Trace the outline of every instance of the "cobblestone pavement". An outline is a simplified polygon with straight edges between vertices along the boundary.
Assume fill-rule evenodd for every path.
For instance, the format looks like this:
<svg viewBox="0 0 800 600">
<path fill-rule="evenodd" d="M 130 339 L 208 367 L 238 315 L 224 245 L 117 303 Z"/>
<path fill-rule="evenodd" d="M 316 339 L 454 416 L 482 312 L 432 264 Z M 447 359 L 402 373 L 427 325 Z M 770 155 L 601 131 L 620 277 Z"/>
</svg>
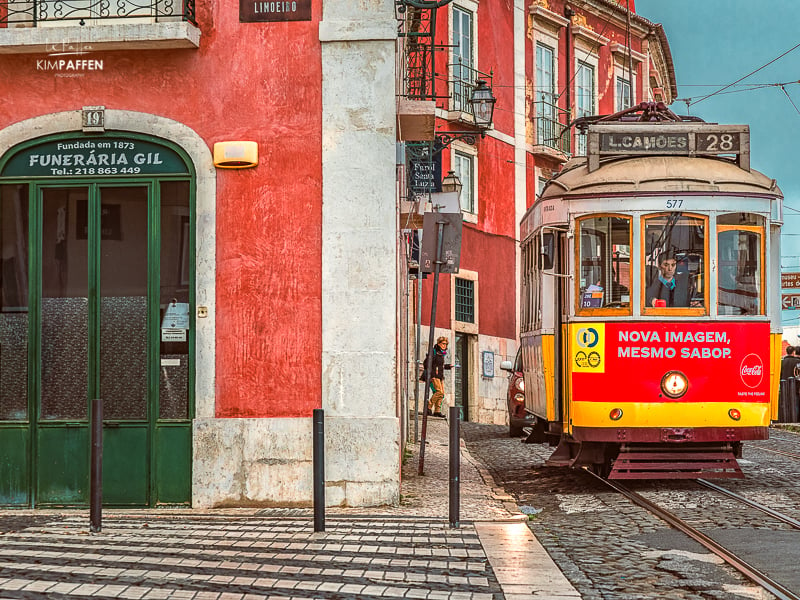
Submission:
<svg viewBox="0 0 800 600">
<path fill-rule="evenodd" d="M 585 600 L 619 600 L 653 598 L 673 600 L 767 598 L 773 597 L 745 579 L 699 545 L 639 508 L 586 473 L 565 468 L 543 467 L 553 449 L 546 445 L 521 443 L 524 438 L 508 438 L 508 427 L 466 424 L 462 425 L 462 435 L 471 454 L 484 463 L 497 484 L 516 500 L 522 510 L 536 513 L 529 525 L 539 541 Z M 682 515 L 707 533 L 720 532 L 728 537 L 761 535 L 766 525 L 763 518 L 691 481 L 639 481 L 626 484 L 669 510 L 680 509 Z M 800 496 L 797 484 L 800 464 L 774 455 L 767 457 L 752 444 L 745 447 L 745 459 L 741 461 L 747 479 L 725 481 L 724 486 L 800 518 Z M 786 536 L 785 527 L 776 526 L 774 536 Z M 781 550 L 774 546 L 771 557 L 774 562 Z"/>
<path fill-rule="evenodd" d="M 256 598 L 337 599 L 412 598 L 436 600 L 471 600 L 579 597 L 533 537 L 511 499 L 496 491 L 486 470 L 466 454 L 462 458 L 460 527 L 451 527 L 448 518 L 448 473 L 447 424 L 439 419 L 429 424 L 424 476 L 417 475 L 417 446 L 412 445 L 404 467 L 401 506 L 364 509 L 327 509 L 324 532 L 314 532 L 312 509 L 228 509 L 212 511 L 175 510 L 141 511 L 104 510 L 101 533 L 89 533 L 88 511 L 0 511 L 0 600 L 19 598 L 77 599 L 94 598 L 233 600 Z"/>
</svg>

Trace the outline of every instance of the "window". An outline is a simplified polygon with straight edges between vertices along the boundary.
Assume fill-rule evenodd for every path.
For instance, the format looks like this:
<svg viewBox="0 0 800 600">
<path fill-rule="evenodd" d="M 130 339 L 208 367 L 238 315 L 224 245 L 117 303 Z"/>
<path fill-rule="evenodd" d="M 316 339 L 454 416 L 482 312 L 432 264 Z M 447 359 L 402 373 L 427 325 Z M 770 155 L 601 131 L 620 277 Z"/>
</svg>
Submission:
<svg viewBox="0 0 800 600">
<path fill-rule="evenodd" d="M 548 181 L 548 179 L 544 177 L 539 177 L 537 180 L 537 196 L 541 196 Z"/>
<path fill-rule="evenodd" d="M 454 5 L 452 12 L 452 32 L 453 62 L 452 72 L 453 82 L 453 110 L 466 110 L 470 107 L 468 102 L 473 85 L 473 60 L 472 41 L 473 19 L 472 13 Z"/>
<path fill-rule="evenodd" d="M 475 323 L 474 304 L 474 281 L 460 278 L 455 278 L 455 320 L 470 323 Z"/>
<path fill-rule="evenodd" d="M 649 216 L 644 219 L 644 247 L 645 255 L 644 266 L 645 270 L 644 277 L 645 287 L 643 291 L 644 307 L 645 312 L 655 309 L 692 308 L 702 309 L 705 305 L 705 242 L 706 220 L 702 217 L 697 217 L 678 212 L 674 213 Z"/>
<path fill-rule="evenodd" d="M 474 187 L 474 157 L 462 153 L 454 152 L 454 170 L 462 184 L 462 188 L 460 198 L 461 207 L 462 211 L 469 213 L 476 213 Z"/>
<path fill-rule="evenodd" d="M 737 213 L 728 215 L 721 215 L 717 220 L 718 286 L 718 315 L 744 315 L 763 314 L 763 301 L 762 297 L 763 283 L 763 271 L 762 267 L 764 218 L 759 216 L 745 213 Z"/>
<path fill-rule="evenodd" d="M 536 73 L 534 102 L 536 111 L 536 143 L 549 146 L 555 147 L 557 135 L 561 132 L 556 127 L 556 98 L 554 68 L 554 50 L 544 44 L 536 43 Z"/>
<path fill-rule="evenodd" d="M 631 240 L 631 222 L 629 217 L 609 216 L 596 216 L 578 220 L 579 309 L 579 313 L 594 309 L 624 309 L 625 314 L 630 314 L 630 298 L 631 264 L 630 256 Z"/>
<path fill-rule="evenodd" d="M 576 84 L 576 118 L 595 114 L 594 103 L 595 92 L 594 85 L 594 67 L 586 62 L 578 61 L 575 78 Z M 587 135 L 576 135 L 576 155 L 586 155 L 586 147 Z"/>
<path fill-rule="evenodd" d="M 617 77 L 616 82 L 616 111 L 620 111 L 632 106 L 631 86 L 629 80 L 622 77 Z"/>
</svg>

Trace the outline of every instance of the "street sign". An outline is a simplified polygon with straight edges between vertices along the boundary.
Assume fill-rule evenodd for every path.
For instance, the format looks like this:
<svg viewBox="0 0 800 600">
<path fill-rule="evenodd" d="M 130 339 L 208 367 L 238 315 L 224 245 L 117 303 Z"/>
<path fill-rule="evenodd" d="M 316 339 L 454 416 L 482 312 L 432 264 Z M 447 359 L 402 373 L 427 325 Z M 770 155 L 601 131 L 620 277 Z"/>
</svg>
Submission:
<svg viewBox="0 0 800 600">
<path fill-rule="evenodd" d="M 796 309 L 800 309 L 800 294 L 782 294 L 782 310 Z"/>
<path fill-rule="evenodd" d="M 435 213 L 429 212 L 424 215 L 422 246 L 419 264 L 421 273 L 434 273 L 438 239 L 438 223 L 444 223 L 440 273 L 458 273 L 459 269 L 463 221 L 461 213 Z"/>
<path fill-rule="evenodd" d="M 783 272 L 781 275 L 781 287 L 785 289 L 800 289 L 800 272 Z"/>
</svg>

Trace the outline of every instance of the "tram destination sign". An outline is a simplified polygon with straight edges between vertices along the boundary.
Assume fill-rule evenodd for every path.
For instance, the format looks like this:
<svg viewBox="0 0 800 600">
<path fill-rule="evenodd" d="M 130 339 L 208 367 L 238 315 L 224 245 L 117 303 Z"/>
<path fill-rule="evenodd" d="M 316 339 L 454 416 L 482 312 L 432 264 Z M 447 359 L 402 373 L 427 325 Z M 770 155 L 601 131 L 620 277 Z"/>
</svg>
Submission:
<svg viewBox="0 0 800 600">
<path fill-rule="evenodd" d="M 172 149 L 152 142 L 128 137 L 95 136 L 53 140 L 27 147 L 14 154 L 2 168 L 1 177 L 79 177 L 147 175 L 164 174 L 188 174 L 187 167 L 179 155 Z"/>
<path fill-rule="evenodd" d="M 719 125 L 700 123 L 663 124 L 659 123 L 646 124 L 638 123 L 635 124 L 594 125 L 589 127 L 588 150 L 589 171 L 599 168 L 600 156 L 617 155 L 665 155 L 686 156 L 709 155 L 734 155 L 741 168 L 749 170 L 749 127 L 745 125 Z"/>
</svg>

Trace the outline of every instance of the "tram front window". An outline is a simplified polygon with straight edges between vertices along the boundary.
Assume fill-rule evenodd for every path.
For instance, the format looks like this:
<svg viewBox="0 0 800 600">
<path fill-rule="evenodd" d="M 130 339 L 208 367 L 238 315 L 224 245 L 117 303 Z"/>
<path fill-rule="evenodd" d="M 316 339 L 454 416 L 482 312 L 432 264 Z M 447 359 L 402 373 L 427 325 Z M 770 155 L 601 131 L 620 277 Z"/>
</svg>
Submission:
<svg viewBox="0 0 800 600">
<path fill-rule="evenodd" d="M 672 213 L 646 217 L 644 226 L 645 238 L 645 287 L 643 294 L 646 309 L 677 308 L 702 308 L 706 305 L 704 280 L 705 266 L 705 238 L 706 222 L 704 218 L 685 215 L 681 213 Z"/>
<path fill-rule="evenodd" d="M 583 311 L 600 308 L 621 309 L 630 309 L 630 284 L 631 278 L 630 261 L 631 227 L 630 218 L 625 217 L 599 216 L 578 220 L 579 240 L 578 260 L 579 268 L 579 311 Z"/>
<path fill-rule="evenodd" d="M 719 215 L 717 222 L 718 282 L 718 313 L 722 315 L 751 315 L 763 313 L 762 286 L 763 271 L 762 266 L 764 220 L 761 216 L 744 213 Z"/>
</svg>

